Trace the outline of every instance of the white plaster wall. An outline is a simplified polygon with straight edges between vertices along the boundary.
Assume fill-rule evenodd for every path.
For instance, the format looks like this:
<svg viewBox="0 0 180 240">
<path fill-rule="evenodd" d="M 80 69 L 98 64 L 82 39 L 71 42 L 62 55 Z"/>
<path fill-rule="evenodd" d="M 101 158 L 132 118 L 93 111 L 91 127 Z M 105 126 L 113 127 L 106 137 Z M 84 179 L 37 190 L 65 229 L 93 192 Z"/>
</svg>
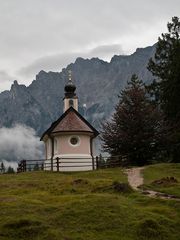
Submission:
<svg viewBox="0 0 180 240">
<path fill-rule="evenodd" d="M 58 155 L 54 156 L 53 163 L 53 171 L 57 171 L 57 159 L 55 158 L 59 157 L 59 171 L 63 172 L 70 171 L 89 171 L 93 170 L 93 161 L 91 156 L 89 155 L 77 155 L 77 156 L 69 154 L 70 155 Z M 50 166 L 51 161 L 50 160 L 46 160 L 45 163 L 47 165 L 45 170 L 51 170 L 51 164 Z M 94 167 L 96 170 L 96 165 L 95 158 L 94 159 Z"/>
<path fill-rule="evenodd" d="M 86 154 L 90 155 L 90 137 L 89 135 L 75 134 L 68 135 L 70 134 L 66 135 L 62 135 L 56 136 L 57 142 L 58 142 L 57 147 L 57 154 L 65 155 L 66 154 Z M 74 145 L 70 144 L 70 138 L 73 136 L 77 136 L 80 140 L 79 144 L 78 145 Z"/>
<path fill-rule="evenodd" d="M 52 145 L 51 140 L 52 139 L 48 138 L 45 143 L 46 155 L 46 159 L 50 159 L 51 158 L 52 150 Z"/>
<path fill-rule="evenodd" d="M 70 105 L 69 107 L 69 101 L 71 98 L 64 98 L 64 112 L 69 109 Z M 73 101 L 73 107 L 77 112 L 78 110 L 78 98 L 72 98 Z"/>
<path fill-rule="evenodd" d="M 78 133 L 74 134 L 58 135 L 53 138 L 57 140 L 57 150 L 56 148 L 54 152 L 53 165 L 53 171 L 57 171 L 57 162 L 56 158 L 58 157 L 60 160 L 59 171 L 88 171 L 93 170 L 93 160 L 91 155 L 90 144 L 90 136 L 84 134 Z M 45 170 L 51 170 L 51 160 L 49 160 L 51 157 L 51 150 L 52 146 L 51 141 L 52 140 L 48 139 L 47 148 L 47 159 L 49 159 L 45 161 Z M 77 136 L 80 140 L 79 144 L 74 146 L 70 143 L 70 138 L 73 136 Z M 94 167 L 96 170 L 96 162 L 95 155 L 93 154 L 94 158 Z M 93 152 L 94 154 L 95 153 L 94 148 L 95 150 L 95 142 L 93 139 Z"/>
</svg>

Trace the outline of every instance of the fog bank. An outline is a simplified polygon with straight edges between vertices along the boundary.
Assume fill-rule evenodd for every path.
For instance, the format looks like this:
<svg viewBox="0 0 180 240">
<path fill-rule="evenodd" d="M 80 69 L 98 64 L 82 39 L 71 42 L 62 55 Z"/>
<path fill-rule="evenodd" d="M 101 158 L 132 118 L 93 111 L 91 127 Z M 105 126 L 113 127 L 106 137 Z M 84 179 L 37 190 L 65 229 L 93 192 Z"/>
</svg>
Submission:
<svg viewBox="0 0 180 240">
<path fill-rule="evenodd" d="M 15 166 L 17 162 L 23 159 L 38 159 L 43 158 L 43 144 L 39 141 L 39 137 L 37 136 L 36 135 L 35 130 L 31 128 L 24 125 L 15 125 L 14 127 L 10 128 L 5 128 L 7 127 L 0 128 L 0 162 L 2 162 L 3 161 L 7 166 L 9 161 L 11 166 Z"/>
</svg>

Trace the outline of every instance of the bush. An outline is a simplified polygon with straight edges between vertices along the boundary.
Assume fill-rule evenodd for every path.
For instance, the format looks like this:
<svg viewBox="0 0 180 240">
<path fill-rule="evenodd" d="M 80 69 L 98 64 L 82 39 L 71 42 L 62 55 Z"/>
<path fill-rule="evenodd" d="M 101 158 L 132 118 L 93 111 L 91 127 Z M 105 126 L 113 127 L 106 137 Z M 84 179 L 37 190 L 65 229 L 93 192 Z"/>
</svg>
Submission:
<svg viewBox="0 0 180 240">
<path fill-rule="evenodd" d="M 129 184 L 127 183 L 120 183 L 116 181 L 114 181 L 112 185 L 113 189 L 117 192 L 124 193 L 129 193 L 133 192 L 133 190 Z"/>
</svg>

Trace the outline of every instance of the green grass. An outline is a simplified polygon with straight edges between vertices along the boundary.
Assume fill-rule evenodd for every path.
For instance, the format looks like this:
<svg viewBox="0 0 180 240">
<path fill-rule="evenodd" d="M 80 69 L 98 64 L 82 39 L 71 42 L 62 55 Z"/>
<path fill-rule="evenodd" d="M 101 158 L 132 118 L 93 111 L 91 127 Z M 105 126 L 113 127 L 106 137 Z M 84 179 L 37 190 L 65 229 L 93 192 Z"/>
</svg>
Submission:
<svg viewBox="0 0 180 240">
<path fill-rule="evenodd" d="M 180 164 L 169 164 L 165 163 L 163 164 L 159 164 L 151 165 L 147 167 L 143 170 L 144 182 L 144 187 L 148 189 L 150 189 L 161 192 L 178 196 L 180 199 Z M 161 184 L 153 184 L 153 181 L 161 179 L 167 177 L 173 177 L 178 181 L 177 183 Z"/>
<path fill-rule="evenodd" d="M 178 240 L 180 235 L 179 225 L 180 219 L 180 201 L 172 200 L 153 199 L 136 192 L 130 191 L 121 192 L 115 191 L 112 187 L 114 182 L 127 183 L 127 179 L 120 168 L 112 169 L 100 170 L 92 172 L 72 173 L 31 172 L 27 173 L 7 175 L 0 175 L 0 240 L 22 240 L 26 239 L 37 240 L 167 240 Z"/>
</svg>

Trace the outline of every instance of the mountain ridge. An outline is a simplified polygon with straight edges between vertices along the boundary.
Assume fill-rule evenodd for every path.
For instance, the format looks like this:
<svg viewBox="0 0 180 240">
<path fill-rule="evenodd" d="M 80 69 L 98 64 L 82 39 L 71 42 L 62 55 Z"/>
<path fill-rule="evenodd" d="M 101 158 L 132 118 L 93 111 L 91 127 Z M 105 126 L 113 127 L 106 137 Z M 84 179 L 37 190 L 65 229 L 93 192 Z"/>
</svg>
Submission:
<svg viewBox="0 0 180 240">
<path fill-rule="evenodd" d="M 145 83 L 151 82 L 153 78 L 151 74 L 147 69 L 147 64 L 150 57 L 153 57 L 155 50 L 155 45 L 144 48 L 138 48 L 132 55 L 114 55 L 109 63 L 98 58 L 84 59 L 80 57 L 76 59 L 74 63 L 70 63 L 66 68 L 63 68 L 61 72 L 46 71 L 42 70 L 36 75 L 36 79 L 28 86 L 19 83 L 15 80 L 9 91 L 7 90 L 0 93 L 0 127 L 10 127 L 17 123 L 29 126 L 35 129 L 38 135 L 41 135 L 44 130 L 55 120 L 62 114 L 63 107 L 64 87 L 67 80 L 67 71 L 71 69 L 73 73 L 73 77 L 77 88 L 77 95 L 79 98 L 79 112 L 98 129 L 103 119 L 109 118 L 113 111 L 119 92 L 123 89 L 134 73 L 138 75 Z"/>
</svg>

